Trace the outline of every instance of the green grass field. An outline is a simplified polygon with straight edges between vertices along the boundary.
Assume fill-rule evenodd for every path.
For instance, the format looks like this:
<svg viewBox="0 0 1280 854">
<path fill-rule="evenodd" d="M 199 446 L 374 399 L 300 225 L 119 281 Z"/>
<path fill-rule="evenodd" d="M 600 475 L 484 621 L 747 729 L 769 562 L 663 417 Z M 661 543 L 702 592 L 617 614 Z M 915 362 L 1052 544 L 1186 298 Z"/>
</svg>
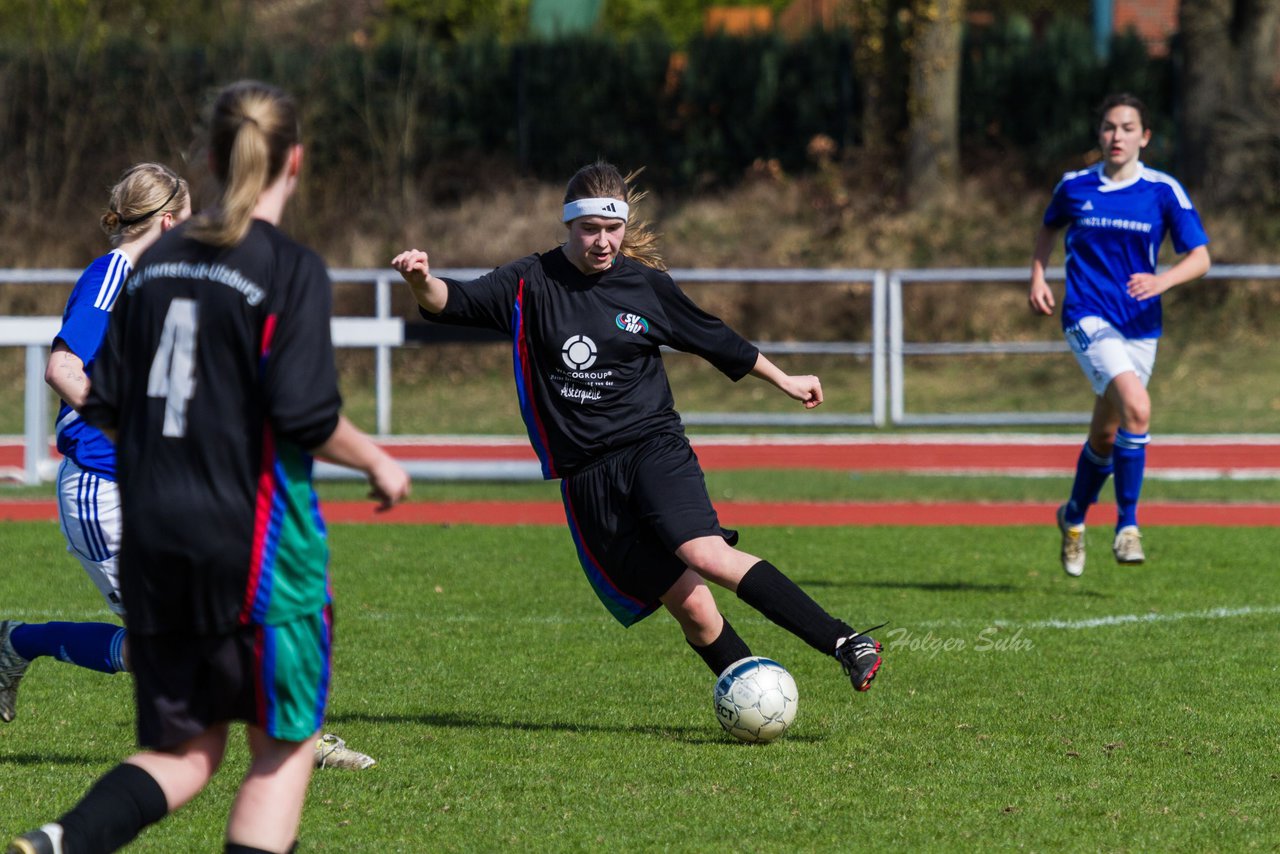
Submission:
<svg viewBox="0 0 1280 854">
<path fill-rule="evenodd" d="M 643 850 L 935 850 L 1226 851 L 1275 848 L 1280 748 L 1274 704 L 1280 606 L 1273 577 L 1276 532 L 1265 529 L 1159 528 L 1147 531 L 1148 565 L 1121 570 L 1110 561 L 1104 524 L 1090 530 L 1091 565 L 1083 579 L 1068 579 L 1057 567 L 1054 528 L 756 528 L 744 532 L 743 547 L 773 559 L 834 613 L 861 627 L 887 620 L 885 666 L 869 693 L 854 696 L 838 667 L 722 592 L 720 605 L 756 653 L 776 658 L 794 672 L 801 694 L 799 716 L 785 738 L 765 747 L 738 744 L 720 730 L 711 710 L 712 678 L 664 613 L 623 631 L 598 604 L 578 569 L 566 531 L 552 527 L 333 526 L 332 534 L 337 613 L 336 677 L 328 727 L 380 761 L 368 772 L 319 771 L 314 779 L 301 834 L 303 851 Z M 16 833 L 56 816 L 132 747 L 131 682 L 41 660 L 23 682 L 18 719 L 0 730 L 0 833 Z M 52 523 L 5 523 L 7 570 L 0 575 L 5 615 L 34 620 L 108 618 Z M 140 837 L 135 851 L 219 851 L 223 822 L 247 754 L 238 738 L 219 777 L 193 804 Z M 858 478 L 882 495 L 927 491 L 945 481 L 963 495 L 1037 498 L 1051 487 L 1005 480 Z M 787 481 L 716 474 L 711 489 L 748 494 Z M 1165 484 L 1186 499 L 1236 493 L 1236 485 Z M 1243 484 L 1244 499 L 1275 500 L 1275 483 Z M 495 488 L 549 496 L 534 484 L 511 487 L 467 486 L 472 498 Z M 356 485 L 333 485 L 325 492 L 339 498 Z"/>
</svg>

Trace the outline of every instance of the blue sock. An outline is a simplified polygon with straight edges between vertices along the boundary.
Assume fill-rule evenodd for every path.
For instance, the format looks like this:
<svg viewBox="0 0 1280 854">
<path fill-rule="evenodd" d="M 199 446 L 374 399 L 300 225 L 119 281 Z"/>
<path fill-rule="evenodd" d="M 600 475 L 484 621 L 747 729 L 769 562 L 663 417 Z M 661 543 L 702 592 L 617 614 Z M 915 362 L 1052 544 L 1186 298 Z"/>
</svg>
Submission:
<svg viewBox="0 0 1280 854">
<path fill-rule="evenodd" d="M 1117 433 L 1114 455 L 1115 463 L 1115 489 L 1118 514 L 1116 530 L 1131 525 L 1137 525 L 1136 510 L 1142 486 L 1145 467 L 1145 449 L 1150 440 L 1149 433 L 1136 434 L 1120 429 Z"/>
<path fill-rule="evenodd" d="M 46 656 L 104 673 L 122 672 L 126 670 L 123 659 L 123 646 L 126 630 L 114 624 L 83 622 L 51 622 L 40 624 L 24 624 L 13 629 L 9 639 L 18 655 L 28 660 Z"/>
<path fill-rule="evenodd" d="M 1083 446 L 1078 459 L 1075 478 L 1064 516 L 1066 522 L 1072 525 L 1084 523 L 1089 506 L 1097 502 L 1101 489 L 1113 471 L 1113 458 L 1099 456 L 1086 441 Z"/>
</svg>

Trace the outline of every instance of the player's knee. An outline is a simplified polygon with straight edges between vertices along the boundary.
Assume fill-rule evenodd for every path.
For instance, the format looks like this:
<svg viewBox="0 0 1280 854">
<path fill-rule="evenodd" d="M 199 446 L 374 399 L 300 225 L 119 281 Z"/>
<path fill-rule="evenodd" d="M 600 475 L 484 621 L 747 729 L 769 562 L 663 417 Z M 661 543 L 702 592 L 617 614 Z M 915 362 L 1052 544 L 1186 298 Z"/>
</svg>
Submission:
<svg viewBox="0 0 1280 854">
<path fill-rule="evenodd" d="M 1144 434 L 1149 431 L 1150 417 L 1150 399 L 1144 396 L 1140 399 L 1127 402 L 1123 414 L 1123 426 L 1126 431 L 1136 434 Z"/>
</svg>

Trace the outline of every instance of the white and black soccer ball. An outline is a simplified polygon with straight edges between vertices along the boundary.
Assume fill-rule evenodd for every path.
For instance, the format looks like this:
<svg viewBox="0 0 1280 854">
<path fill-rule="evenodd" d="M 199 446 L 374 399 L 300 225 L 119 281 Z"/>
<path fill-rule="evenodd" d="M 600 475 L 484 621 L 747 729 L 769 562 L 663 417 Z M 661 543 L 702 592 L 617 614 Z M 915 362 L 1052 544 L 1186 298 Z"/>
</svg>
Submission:
<svg viewBox="0 0 1280 854">
<path fill-rule="evenodd" d="M 783 734 L 794 720 L 798 705 L 798 691 L 794 678 L 782 665 L 770 659 L 758 656 L 741 659 L 724 670 L 716 681 L 714 693 L 714 707 L 717 718 L 724 729 L 741 741 L 760 743 L 772 741 Z"/>
</svg>

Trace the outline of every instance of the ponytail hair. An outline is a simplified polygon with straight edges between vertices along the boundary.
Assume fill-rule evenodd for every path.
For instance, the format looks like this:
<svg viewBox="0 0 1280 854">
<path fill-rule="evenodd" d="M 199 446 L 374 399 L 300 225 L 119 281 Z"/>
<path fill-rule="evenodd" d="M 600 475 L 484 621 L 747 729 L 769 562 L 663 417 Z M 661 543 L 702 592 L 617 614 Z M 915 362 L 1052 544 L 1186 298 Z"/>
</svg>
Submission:
<svg viewBox="0 0 1280 854">
<path fill-rule="evenodd" d="M 136 164 L 125 170 L 111 190 L 107 210 L 100 218 L 100 225 L 114 248 L 147 231 L 155 221 L 155 217 L 168 213 L 176 215 L 186 207 L 190 199 L 188 183 L 167 167 L 159 163 L 145 162 Z"/>
<path fill-rule="evenodd" d="M 237 245 L 247 234 L 258 198 L 284 168 L 290 149 L 300 141 L 296 101 L 282 90 L 268 84 L 249 80 L 231 84 L 220 92 L 215 102 L 209 124 L 209 156 L 214 175 L 222 189 L 220 200 L 210 209 L 193 218 L 186 234 L 202 242 L 221 247 Z"/>
<path fill-rule="evenodd" d="M 616 167 L 602 160 L 597 161 L 578 170 L 567 184 L 563 203 L 590 198 L 613 198 L 626 202 L 629 208 L 625 234 L 620 250 L 621 254 L 638 262 L 662 271 L 667 269 L 658 246 L 658 235 L 651 231 L 647 222 L 639 221 L 637 214 L 637 205 L 648 193 L 632 188 L 632 181 L 643 171 L 643 167 L 623 176 Z"/>
</svg>

